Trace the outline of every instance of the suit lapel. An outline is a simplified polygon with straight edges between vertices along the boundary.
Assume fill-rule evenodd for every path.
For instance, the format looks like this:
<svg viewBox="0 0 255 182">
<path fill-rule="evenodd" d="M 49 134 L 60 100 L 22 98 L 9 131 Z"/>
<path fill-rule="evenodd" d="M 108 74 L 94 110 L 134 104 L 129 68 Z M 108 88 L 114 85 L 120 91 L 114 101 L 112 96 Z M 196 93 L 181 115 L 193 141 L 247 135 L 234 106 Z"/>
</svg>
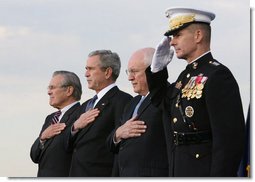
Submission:
<svg viewBox="0 0 255 182">
<path fill-rule="evenodd" d="M 125 121 L 130 119 L 131 119 L 136 106 L 139 102 L 141 98 L 141 96 L 139 95 L 133 98 L 131 103 L 130 104 L 127 108 L 128 109 L 124 112 L 125 114 L 125 120 L 124 122 L 127 122 Z"/>
<path fill-rule="evenodd" d="M 69 119 L 70 117 L 73 113 L 80 105 L 80 103 L 78 103 L 76 104 L 69 109 L 69 110 L 65 112 L 64 116 L 61 118 L 60 123 L 66 123 L 67 126 L 72 120 Z M 56 137 L 51 137 L 53 138 L 48 139 L 44 146 L 44 147 L 41 153 L 40 158 L 41 158 L 43 154 L 47 149 L 55 138 Z M 51 123 L 51 121 L 53 117 L 53 114 L 48 121 L 48 123 Z M 49 125 L 48 126 L 49 128 Z"/>
<path fill-rule="evenodd" d="M 151 103 L 150 99 L 151 101 L 151 95 L 149 94 L 142 103 L 138 110 L 137 120 L 138 119 L 139 119 L 142 114 Z"/>
<path fill-rule="evenodd" d="M 48 147 L 52 141 L 52 138 L 49 139 L 44 143 L 44 147 L 41 152 L 40 155 L 39 160 L 40 162 L 41 158 Z M 48 118 L 50 119 L 47 119 L 48 126 L 44 129 L 47 129 L 50 125 L 53 117 L 53 113 L 51 117 Z"/>
<path fill-rule="evenodd" d="M 109 104 L 111 99 L 119 90 L 117 86 L 114 87 L 107 92 L 99 101 L 95 106 L 94 108 L 97 108 L 101 111 L 99 112 L 103 112 L 104 108 Z M 89 124 L 79 132 L 77 139 L 76 138 L 76 143 L 87 133 L 92 126 L 93 126 L 94 122 L 96 122 L 97 118 L 96 117 L 95 121 Z M 100 117 L 100 114 L 99 115 Z"/>
<path fill-rule="evenodd" d="M 65 123 L 67 125 L 71 122 L 73 121 L 69 119 L 71 118 L 70 117 L 76 110 L 80 105 L 80 103 L 78 103 L 73 106 L 67 111 L 66 112 L 62 118 L 61 117 L 60 123 Z"/>
</svg>

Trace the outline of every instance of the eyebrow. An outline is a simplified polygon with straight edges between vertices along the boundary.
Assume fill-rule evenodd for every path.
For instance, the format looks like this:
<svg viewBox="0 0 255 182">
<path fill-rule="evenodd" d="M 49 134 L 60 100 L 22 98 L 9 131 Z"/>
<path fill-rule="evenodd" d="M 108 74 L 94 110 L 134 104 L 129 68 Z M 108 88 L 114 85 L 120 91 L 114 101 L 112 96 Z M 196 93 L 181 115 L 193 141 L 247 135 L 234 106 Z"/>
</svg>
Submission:
<svg viewBox="0 0 255 182">
<path fill-rule="evenodd" d="M 96 67 L 94 66 L 95 67 L 92 66 L 86 66 L 85 69 L 92 69 Z"/>
</svg>

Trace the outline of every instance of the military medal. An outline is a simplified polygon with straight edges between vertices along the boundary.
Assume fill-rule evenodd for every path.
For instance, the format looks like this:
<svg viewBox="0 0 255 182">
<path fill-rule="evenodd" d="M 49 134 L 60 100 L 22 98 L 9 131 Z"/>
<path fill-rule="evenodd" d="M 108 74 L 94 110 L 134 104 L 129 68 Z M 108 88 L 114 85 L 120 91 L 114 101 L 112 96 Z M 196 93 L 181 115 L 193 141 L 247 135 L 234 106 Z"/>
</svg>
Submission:
<svg viewBox="0 0 255 182">
<path fill-rule="evenodd" d="M 202 93 L 200 94 L 196 94 L 196 98 L 198 99 L 202 97 Z"/>
<path fill-rule="evenodd" d="M 192 93 L 191 98 L 193 99 L 196 95 L 197 90 L 195 88 Z"/>
<path fill-rule="evenodd" d="M 202 90 L 197 90 L 196 95 L 202 95 Z"/>
<path fill-rule="evenodd" d="M 201 72 L 198 76 L 194 76 L 190 78 L 190 79 L 183 89 L 182 90 L 182 94 L 181 98 L 187 98 L 187 100 L 193 99 L 194 98 L 198 99 L 202 97 L 202 95 L 205 83 L 206 83 L 207 77 L 203 76 L 203 75 Z M 178 84 L 178 82 L 176 85 L 177 88 Z"/>
<path fill-rule="evenodd" d="M 187 95 L 188 99 L 192 96 L 193 90 L 191 89 L 189 89 Z"/>
<path fill-rule="evenodd" d="M 200 83 L 196 85 L 197 90 L 202 90 L 204 87 L 205 86 L 201 83 Z"/>
<path fill-rule="evenodd" d="M 194 112 L 194 110 L 192 106 L 187 106 L 185 109 L 185 115 L 190 118 L 193 116 Z"/>
</svg>

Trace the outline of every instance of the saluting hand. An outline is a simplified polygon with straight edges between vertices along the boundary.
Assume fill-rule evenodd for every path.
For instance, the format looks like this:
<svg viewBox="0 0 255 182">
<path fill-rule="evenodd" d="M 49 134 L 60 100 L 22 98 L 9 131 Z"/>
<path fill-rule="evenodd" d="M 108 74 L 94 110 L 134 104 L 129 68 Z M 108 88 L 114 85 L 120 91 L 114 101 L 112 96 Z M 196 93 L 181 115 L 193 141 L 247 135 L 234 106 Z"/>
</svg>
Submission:
<svg viewBox="0 0 255 182">
<path fill-rule="evenodd" d="M 170 49 L 170 44 L 171 38 L 169 37 L 164 37 L 161 41 L 156 48 L 155 52 L 152 59 L 151 67 L 151 71 L 154 73 L 155 73 L 164 69 L 171 61 L 173 57 L 174 51 L 175 50 Z"/>
<path fill-rule="evenodd" d="M 47 128 L 43 131 L 40 138 L 42 141 L 45 140 L 49 139 L 59 134 L 64 130 L 66 126 L 65 123 L 55 123 L 57 124 L 52 124 Z"/>
<path fill-rule="evenodd" d="M 115 133 L 115 142 L 119 142 L 122 140 L 120 139 L 125 139 L 133 137 L 137 137 L 141 136 L 141 134 L 145 133 L 146 129 L 147 126 L 146 126 L 144 121 L 136 120 L 136 118 L 134 117 L 129 120 L 124 124 L 117 129 Z"/>
</svg>

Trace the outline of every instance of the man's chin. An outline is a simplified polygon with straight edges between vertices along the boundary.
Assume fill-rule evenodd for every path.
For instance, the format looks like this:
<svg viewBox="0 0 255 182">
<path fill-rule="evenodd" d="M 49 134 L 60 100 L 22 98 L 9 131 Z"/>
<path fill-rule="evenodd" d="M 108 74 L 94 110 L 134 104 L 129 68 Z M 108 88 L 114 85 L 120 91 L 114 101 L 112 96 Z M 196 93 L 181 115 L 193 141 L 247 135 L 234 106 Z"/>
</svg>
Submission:
<svg viewBox="0 0 255 182">
<path fill-rule="evenodd" d="M 133 92 L 139 94 L 137 89 L 133 88 Z"/>
<path fill-rule="evenodd" d="M 93 87 L 89 85 L 88 84 L 88 89 L 92 89 L 93 91 Z"/>
<path fill-rule="evenodd" d="M 50 102 L 49 105 L 55 108 L 56 108 L 56 105 L 52 102 Z"/>
</svg>

